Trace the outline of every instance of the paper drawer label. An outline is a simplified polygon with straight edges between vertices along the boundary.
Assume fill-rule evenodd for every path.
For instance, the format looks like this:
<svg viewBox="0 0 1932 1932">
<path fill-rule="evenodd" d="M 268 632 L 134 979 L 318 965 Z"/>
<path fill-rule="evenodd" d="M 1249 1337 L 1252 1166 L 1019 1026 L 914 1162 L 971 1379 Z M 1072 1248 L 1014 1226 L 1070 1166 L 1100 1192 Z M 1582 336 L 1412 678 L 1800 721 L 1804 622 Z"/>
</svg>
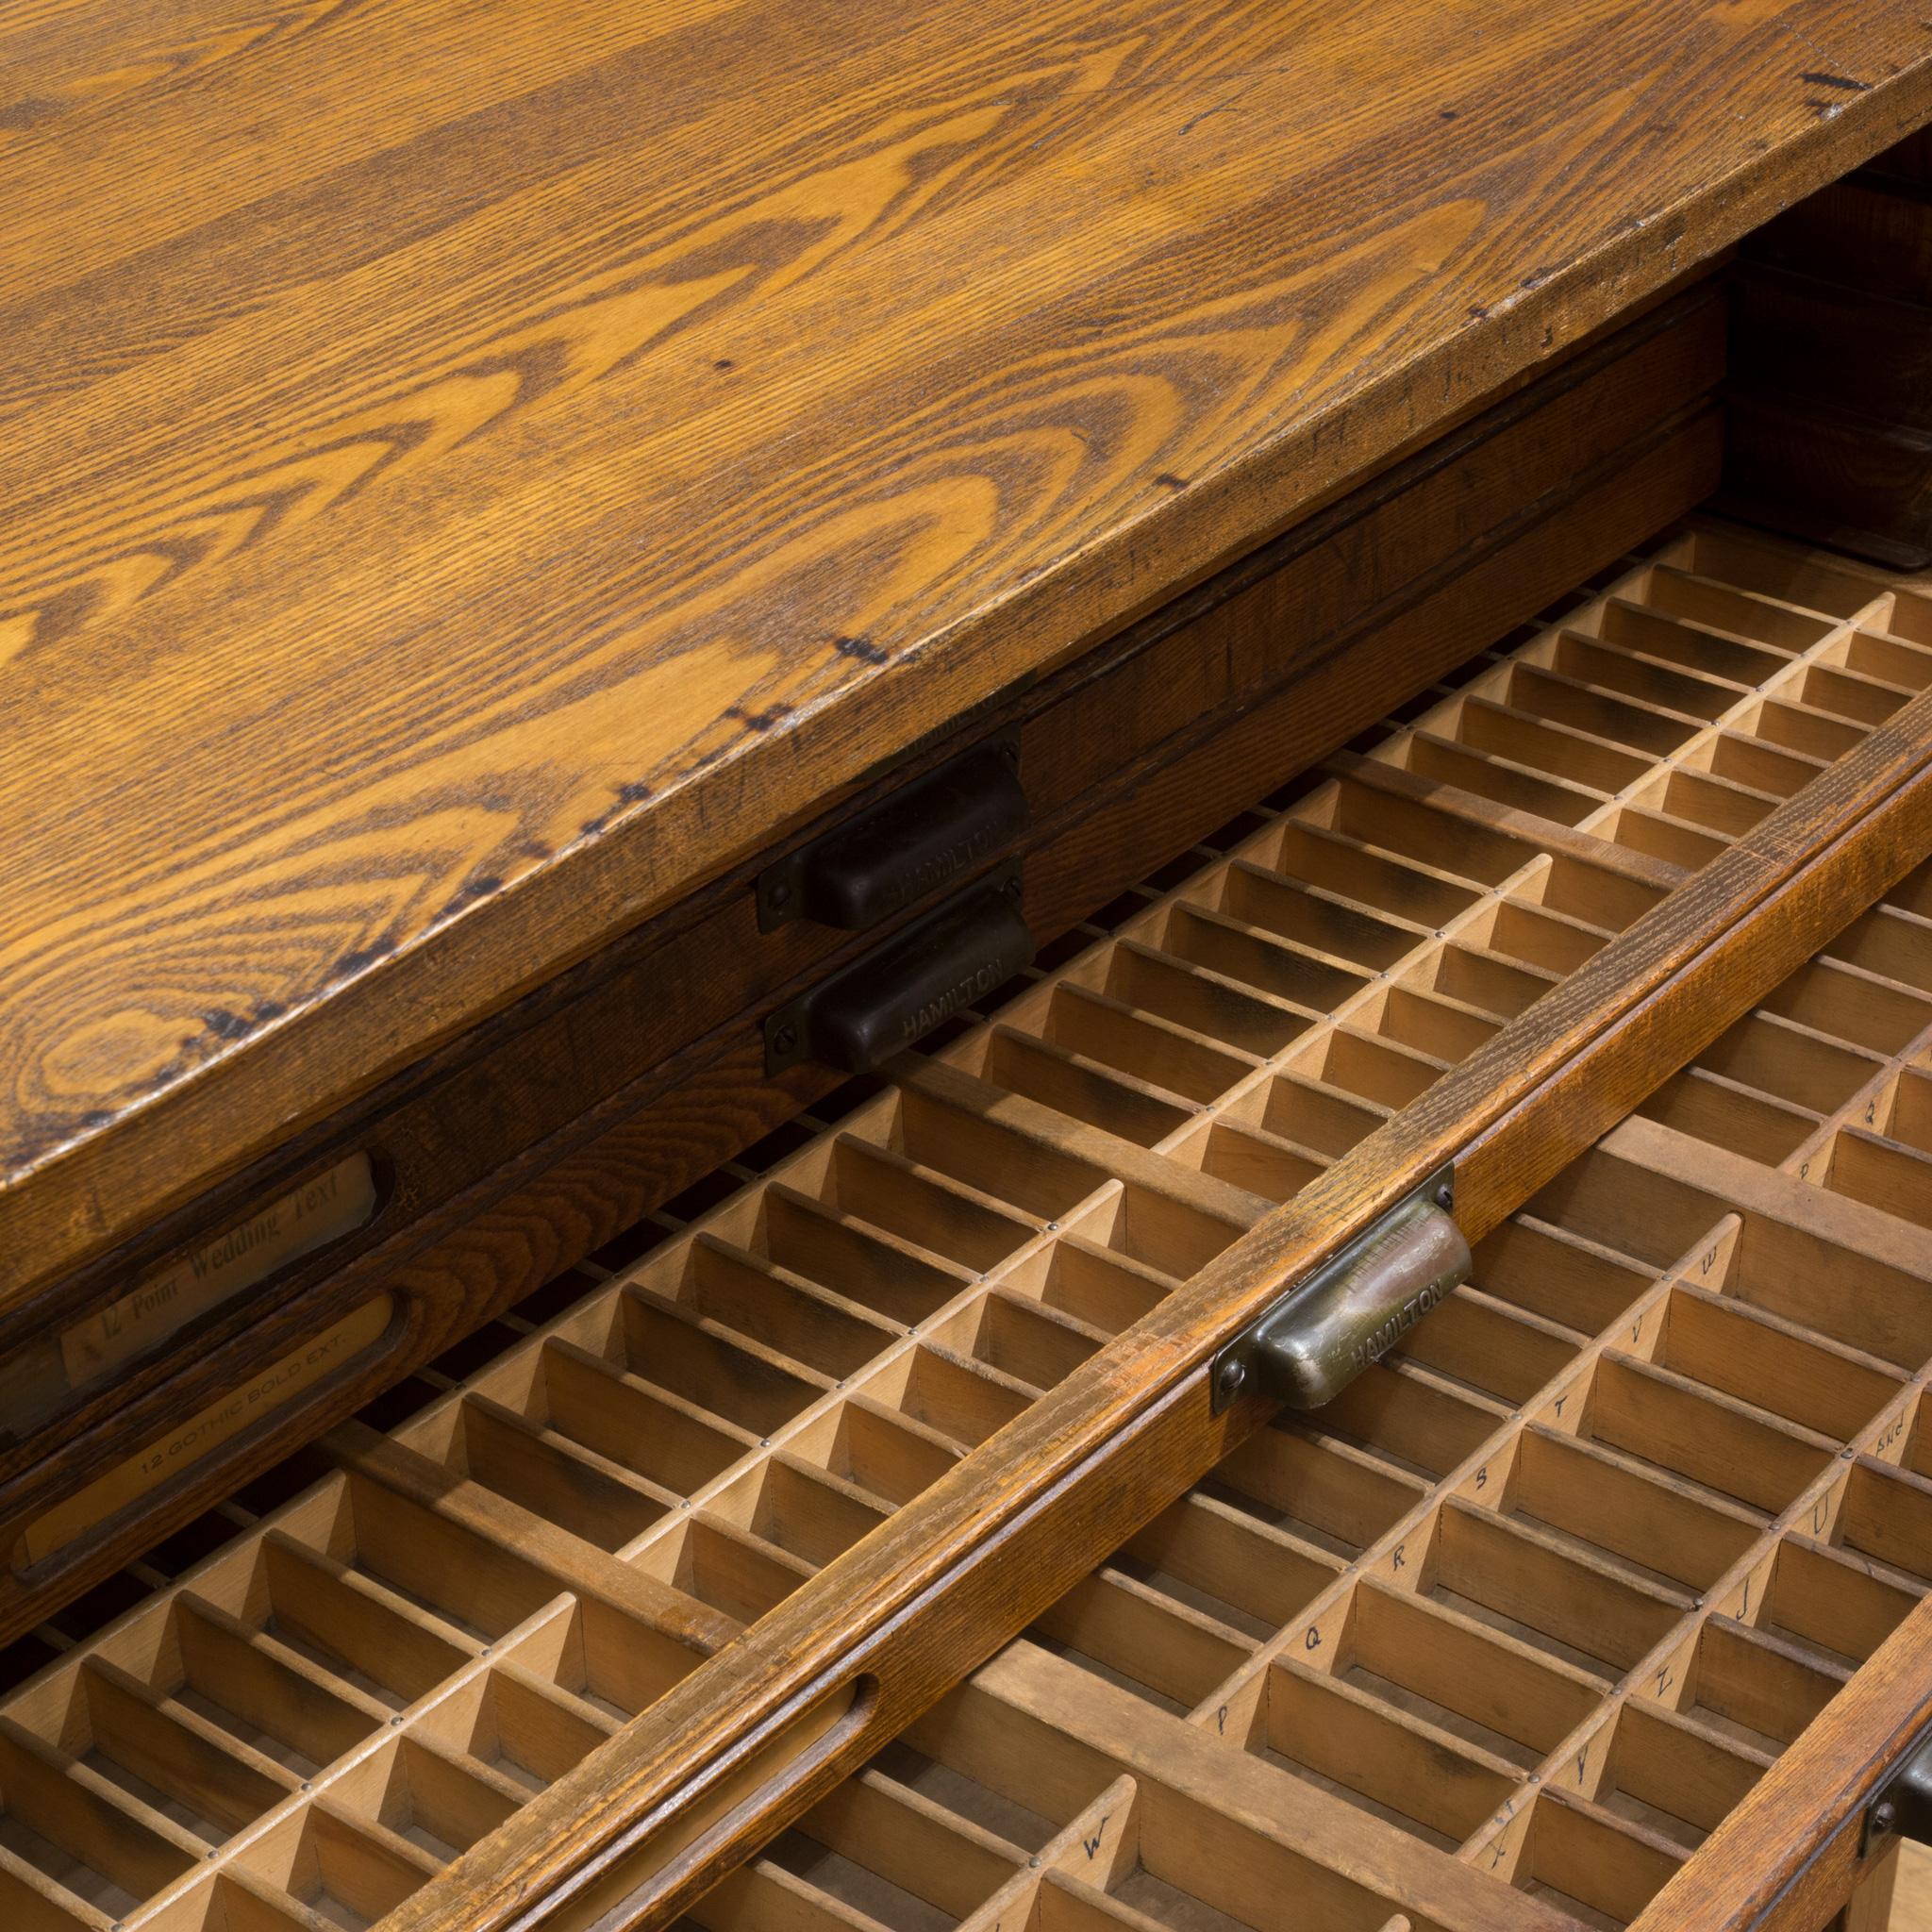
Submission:
<svg viewBox="0 0 1932 1932">
<path fill-rule="evenodd" d="M 116 1465 L 33 1522 L 25 1529 L 15 1554 L 18 1565 L 40 1562 L 310 1388 L 383 1335 L 390 1324 L 393 1298 L 384 1293 L 364 1304 L 319 1334 L 255 1374 L 252 1378 Z"/>
<path fill-rule="evenodd" d="M 370 1156 L 358 1152 L 304 1183 L 117 1300 L 67 1327 L 60 1336 L 60 1352 L 71 1393 L 81 1389 L 152 1349 L 185 1324 L 303 1256 L 366 1224 L 375 1213 L 376 1193 Z"/>
</svg>

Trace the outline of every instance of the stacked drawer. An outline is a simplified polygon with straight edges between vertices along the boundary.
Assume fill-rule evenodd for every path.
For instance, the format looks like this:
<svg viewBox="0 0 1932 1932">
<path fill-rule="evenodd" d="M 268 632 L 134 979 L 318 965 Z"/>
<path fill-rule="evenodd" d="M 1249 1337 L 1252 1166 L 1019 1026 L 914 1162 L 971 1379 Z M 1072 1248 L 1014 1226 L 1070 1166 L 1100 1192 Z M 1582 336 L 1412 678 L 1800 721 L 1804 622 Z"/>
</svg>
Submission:
<svg viewBox="0 0 1932 1932">
<path fill-rule="evenodd" d="M 1628 1924 L 1932 1584 L 1932 1432 L 1922 1407 L 1932 1341 L 1932 1250 L 1864 1208 L 1845 1214 L 1792 1174 L 1747 1165 L 1674 1180 L 1695 1154 L 1667 1129 L 1618 1134 L 1481 1248 L 1474 1282 L 1328 1411 L 1279 1424 L 1239 1452 L 840 1793 L 695 1909 L 710 1928 L 789 1922 L 776 1899 L 808 1901 L 820 1924 L 1278 1924 L 1273 1901 L 1299 1900 L 1297 1924 L 1379 1927 L 1401 1910 L 1418 1925 Z"/>
<path fill-rule="evenodd" d="M 368 1924 L 943 1472 L 1640 916 L 1697 865 L 1932 680 L 1932 623 L 1909 592 L 1712 525 L 1673 539 L 1308 786 L 1242 818 L 825 1124 L 792 1128 L 606 1259 L 617 1272 L 492 1357 L 469 1345 L 456 1387 L 330 1438 L 333 1472 L 44 1670 L 0 1709 L 0 1901 L 32 1927 Z M 1910 882 L 1481 1248 L 1474 1279 L 1327 1411 L 1254 1440 L 870 1768 L 696 1909 L 704 1924 L 1265 1923 L 1287 1886 L 1314 1925 L 1626 1921 L 1925 1586 L 1913 1421 L 1932 1336 L 1932 1264 L 1921 1235 L 1825 1181 L 1854 1133 L 1906 1158 L 1932 980 L 1932 887 Z M 1784 1150 L 1726 1132 L 1724 1106 L 1807 1127 Z M 1783 1092 L 1786 1031 L 1822 1072 Z"/>
</svg>

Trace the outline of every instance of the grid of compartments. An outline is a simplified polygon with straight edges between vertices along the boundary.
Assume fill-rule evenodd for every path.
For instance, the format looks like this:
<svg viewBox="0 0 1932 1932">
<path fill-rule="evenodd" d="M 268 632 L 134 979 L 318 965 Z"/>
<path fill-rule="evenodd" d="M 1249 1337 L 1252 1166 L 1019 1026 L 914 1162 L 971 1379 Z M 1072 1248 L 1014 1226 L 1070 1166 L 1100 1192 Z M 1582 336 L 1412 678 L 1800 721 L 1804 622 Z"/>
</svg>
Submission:
<svg viewBox="0 0 1932 1932">
<path fill-rule="evenodd" d="M 1782 988 L 1768 1011 L 1829 989 L 1810 1012 L 1820 1031 L 1859 1035 L 1874 1006 L 1914 1024 L 1780 1164 L 1709 1147 L 1646 1118 L 1628 1122 L 1479 1247 L 1473 1279 L 1325 1411 L 1280 1421 L 1241 1449 L 835 1796 L 695 1908 L 709 1932 L 787 1922 L 860 1928 L 1273 1925 L 1285 1897 L 1307 1927 L 1625 1925 L 1932 1585 L 1932 1235 L 1859 1201 L 1835 1201 L 1799 1168 L 1854 1123 L 1881 1145 L 1893 1095 L 1932 1065 L 1932 867 L 1890 895 L 1882 911 L 1924 927 L 1918 984 L 1890 980 L 1827 951 Z"/>
<path fill-rule="evenodd" d="M 1738 1149 L 1833 1191 L 1932 1230 L 1932 1079 L 1924 1064 L 1897 1058 L 1919 1018 L 1918 996 L 1932 991 L 1932 945 L 1926 942 L 1932 891 L 1904 891 L 1870 911 L 1820 959 L 1690 1065 L 1645 1106 L 1644 1113 L 1719 1146 Z"/>
<path fill-rule="evenodd" d="M 1735 1074 L 1749 1028 L 1765 1070 L 1792 1027 L 1790 1078 L 1816 1080 L 1810 1059 L 1857 1075 L 1814 1087 L 1806 1131 L 1774 1153 L 1743 1149 L 1706 1112 L 1708 1143 L 1660 1119 L 1674 1099 L 1625 1123 L 1478 1248 L 1473 1278 L 1324 1411 L 1277 1420 L 1133 1540 L 862 1773 L 693 1909 L 706 1932 L 783 1924 L 925 1932 L 944 1927 L 1271 1927 L 1287 1907 L 1308 1928 L 1625 1926 L 1932 1586 L 1932 1241 L 1922 1191 L 1876 1199 L 1831 1180 L 1848 1134 L 1907 1162 L 1932 1058 L 1932 865 L 1900 885 L 1704 1058 Z"/>
<path fill-rule="evenodd" d="M 1700 853 L 1657 850 L 1664 824 L 1722 840 L 1707 798 L 1775 799 L 1735 774 L 1758 753 L 1795 786 L 1892 708 L 1827 680 L 1857 637 L 1896 635 L 1907 596 L 1757 539 L 1708 525 L 1679 536 L 1427 700 L 1322 780 L 1228 826 L 830 1124 L 803 1124 L 640 1237 L 612 1277 L 547 1291 L 541 1326 L 500 1325 L 456 1353 L 456 1386 L 415 1390 L 329 1441 L 330 1474 L 253 1522 L 247 1494 L 127 1582 L 142 1598 L 99 1637 L 42 1633 L 61 1655 L 0 1707 L 0 1907 L 29 1927 L 155 1926 L 168 1932 L 367 1924 L 953 1463 L 1658 900 Z M 1437 1493 L 1520 1403 L 1595 1349 L 1571 1302 L 1664 1295 L 1654 1255 L 1624 1259 L 1552 1215 L 1507 1230 L 1533 1259 L 1486 1267 L 1402 1358 L 1370 1372 L 1307 1438 L 1271 1431 L 1278 1469 L 1219 1474 L 1054 1614 L 1039 1656 L 1207 1747 L 1266 1720 L 1284 1631 L 1329 1592 L 1330 1655 L 1375 1626 L 1355 1599 L 1394 1524 L 1429 1524 L 1384 1562 L 1433 1577 L 1480 1564 L 1494 1511 Z M 1040 1873 L 1088 1810 L 1101 1749 L 1039 1743 L 1021 1791 L 950 1759 L 931 1724 L 835 1798 L 814 1824 L 705 1904 L 704 1923 L 758 1923 L 775 1886 L 808 1924 L 900 1923 L 845 1901 L 827 1871 L 878 1872 L 911 1923 L 951 1923 Z M 1625 610 L 1672 612 L 1700 594 L 1767 633 L 1764 684 L 1698 714 L 1630 695 L 1645 654 L 1612 639 L 1586 664 L 1563 653 Z M 1528 767 L 1470 740 L 1480 714 L 1644 760 L 1624 787 L 1557 818 L 1502 795 Z M 1028 1911 L 1162 1914 L 1154 1839 L 1206 1828 L 1180 1798 L 1155 1800 L 1134 1797 L 1135 1864 L 1091 1901 L 1032 1896 Z M 1212 1740 L 1184 1719 L 1208 1683 L 1241 1678 Z M 1495 1741 L 1469 1746 L 1484 1793 L 1515 1759 Z M 1371 1888 L 1334 1923 L 1381 1924 L 1395 1908 Z M 1330 1869 L 1268 1854 L 1259 1886 Z M 1473 1801 L 1425 1830 L 1474 1845 Z M 1520 1800 L 1496 1839 L 1511 1860 L 1533 1807 Z M 1551 1663 L 1580 1717 L 1587 1667 Z M 1394 1617 L 1424 1599 L 1382 1579 Z M 1455 1872 L 1437 1844 L 1382 1831 Z M 236 1521 L 245 1533 L 194 1562 Z M 1427 763 L 1460 745 L 1453 776 Z"/>
</svg>

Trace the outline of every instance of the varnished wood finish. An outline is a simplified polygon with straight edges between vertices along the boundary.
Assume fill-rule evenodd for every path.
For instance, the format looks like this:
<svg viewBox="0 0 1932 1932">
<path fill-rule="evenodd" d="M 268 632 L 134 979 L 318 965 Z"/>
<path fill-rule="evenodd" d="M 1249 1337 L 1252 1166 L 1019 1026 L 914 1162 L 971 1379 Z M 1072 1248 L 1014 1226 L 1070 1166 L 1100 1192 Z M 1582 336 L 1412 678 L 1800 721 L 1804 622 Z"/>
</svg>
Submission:
<svg viewBox="0 0 1932 1932">
<path fill-rule="evenodd" d="M 514 1008 L 120 1251 L 0 1313 L 0 1347 L 35 1347 L 321 1166 L 366 1151 L 384 1175 L 384 1208 L 367 1230 L 270 1280 L 0 1450 L 0 1548 L 18 1527 L 382 1291 L 401 1310 L 382 1346 L 146 1491 L 138 1507 L 34 1568 L 29 1587 L 0 1603 L 0 1639 L 15 1633 L 608 1240 L 765 1133 L 832 1083 L 812 1070 L 765 1076 L 761 1014 L 867 944 L 801 924 L 761 940 L 741 874 Z M 972 727 L 1017 731 L 1035 823 L 1023 846 L 1027 921 L 1041 944 L 1237 810 L 1280 774 L 1316 759 L 1378 715 L 1391 694 L 1441 673 L 1636 544 L 1705 495 L 1717 477 L 1717 416 L 1705 399 L 1723 367 L 1723 300 L 1707 284 L 1624 329 Z"/>
<path fill-rule="evenodd" d="M 1756 6 L 1224 6 L 905 8 L 865 15 L 574 5 L 492 17 L 417 4 L 130 16 L 17 8 L 0 17 L 7 170 L 0 702 L 7 891 L 0 898 L 0 1281 L 96 1254 L 736 861 L 859 778 L 874 759 L 1132 619 L 1399 454 L 1932 112 L 1932 33 L 1907 0 L 1770 0 Z"/>
<path fill-rule="evenodd" d="M 1932 1715 L 1932 1611 L 1923 1599 L 1813 1723 L 1796 1746 L 1780 1757 L 1689 1864 L 1665 1887 L 1644 1916 L 1644 1932 L 1814 1932 L 1865 1879 L 1871 1864 L 1863 1855 L 1863 1818 L 1874 1794 Z"/>
</svg>

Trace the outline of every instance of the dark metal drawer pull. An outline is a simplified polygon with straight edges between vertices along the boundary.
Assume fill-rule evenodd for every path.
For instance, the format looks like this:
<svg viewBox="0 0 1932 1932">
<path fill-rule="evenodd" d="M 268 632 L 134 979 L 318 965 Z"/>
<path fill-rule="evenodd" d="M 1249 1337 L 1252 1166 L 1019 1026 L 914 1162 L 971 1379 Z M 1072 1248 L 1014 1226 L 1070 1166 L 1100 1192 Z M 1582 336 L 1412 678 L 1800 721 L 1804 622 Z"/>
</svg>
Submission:
<svg viewBox="0 0 1932 1932">
<path fill-rule="evenodd" d="M 917 921 L 768 1018 L 765 1024 L 767 1072 L 774 1074 L 808 1058 L 852 1073 L 869 1072 L 1006 981 L 1031 961 L 1035 949 L 1021 908 L 1018 866 L 1013 862 Z"/>
<path fill-rule="evenodd" d="M 1921 1843 L 1932 1843 L 1932 1725 L 1922 1728 L 1869 1801 L 1864 1814 L 1859 1851 L 1860 1858 L 1874 1857 L 1886 1839 L 1896 1836 Z"/>
<path fill-rule="evenodd" d="M 984 743 L 948 762 L 773 864 L 758 876 L 757 889 L 759 929 L 766 932 L 800 916 L 835 928 L 856 931 L 869 928 L 998 853 L 1028 825 L 1028 808 L 1018 768 L 1018 739 L 1011 734 Z"/>
</svg>

